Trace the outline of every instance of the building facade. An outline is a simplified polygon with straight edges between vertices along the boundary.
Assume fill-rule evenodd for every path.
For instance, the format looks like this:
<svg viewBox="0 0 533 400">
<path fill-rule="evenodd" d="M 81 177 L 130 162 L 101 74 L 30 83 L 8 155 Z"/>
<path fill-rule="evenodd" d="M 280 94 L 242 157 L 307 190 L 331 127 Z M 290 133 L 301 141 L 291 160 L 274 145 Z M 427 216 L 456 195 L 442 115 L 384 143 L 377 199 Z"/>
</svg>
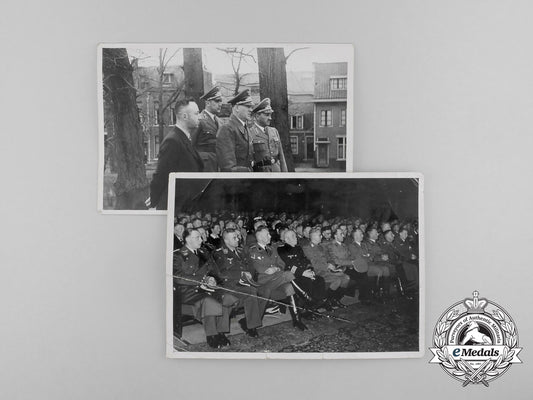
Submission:
<svg viewBox="0 0 533 400">
<path fill-rule="evenodd" d="M 326 168 L 345 170 L 346 166 L 347 143 L 346 139 L 347 93 L 347 62 L 337 63 L 314 63 L 314 77 L 315 81 L 314 90 L 314 133 L 315 155 L 315 167 Z"/>
</svg>

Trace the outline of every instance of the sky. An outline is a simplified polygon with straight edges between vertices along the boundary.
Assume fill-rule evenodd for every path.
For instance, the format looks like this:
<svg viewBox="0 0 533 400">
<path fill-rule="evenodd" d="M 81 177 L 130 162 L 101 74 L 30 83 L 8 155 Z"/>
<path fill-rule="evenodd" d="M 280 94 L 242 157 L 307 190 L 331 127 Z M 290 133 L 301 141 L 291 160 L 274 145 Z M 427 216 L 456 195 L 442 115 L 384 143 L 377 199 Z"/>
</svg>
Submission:
<svg viewBox="0 0 533 400">
<path fill-rule="evenodd" d="M 210 45 L 200 44 L 143 44 L 126 46 L 129 56 L 139 58 L 139 66 L 154 66 L 159 64 L 159 48 L 167 48 L 167 58 L 176 52 L 169 65 L 183 65 L 183 46 L 190 47 L 203 47 L 203 61 L 206 68 L 215 75 L 232 73 L 231 60 L 229 56 L 216 48 L 226 48 L 233 47 L 242 48 L 246 51 L 252 50 L 252 54 L 257 62 L 256 44 L 214 44 Z M 344 62 L 353 61 L 353 47 L 349 44 L 298 44 L 294 45 L 274 44 L 260 44 L 265 47 L 284 47 L 286 57 L 293 49 L 302 49 L 292 53 L 287 62 L 287 71 L 313 71 L 313 62 Z M 247 58 L 241 66 L 241 73 L 257 72 L 257 63 Z"/>
</svg>

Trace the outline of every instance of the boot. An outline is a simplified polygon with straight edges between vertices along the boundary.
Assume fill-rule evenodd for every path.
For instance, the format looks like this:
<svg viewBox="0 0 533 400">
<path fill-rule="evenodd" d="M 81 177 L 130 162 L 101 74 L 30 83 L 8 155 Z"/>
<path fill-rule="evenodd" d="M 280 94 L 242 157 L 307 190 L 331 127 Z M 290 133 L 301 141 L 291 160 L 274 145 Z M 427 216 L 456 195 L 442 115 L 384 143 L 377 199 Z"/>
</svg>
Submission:
<svg viewBox="0 0 533 400">
<path fill-rule="evenodd" d="M 296 308 L 295 301 L 294 303 L 294 299 L 291 295 L 291 305 L 289 308 L 290 313 L 292 318 L 293 326 L 302 331 L 308 329 L 306 325 L 301 321 L 301 317 Z"/>
</svg>

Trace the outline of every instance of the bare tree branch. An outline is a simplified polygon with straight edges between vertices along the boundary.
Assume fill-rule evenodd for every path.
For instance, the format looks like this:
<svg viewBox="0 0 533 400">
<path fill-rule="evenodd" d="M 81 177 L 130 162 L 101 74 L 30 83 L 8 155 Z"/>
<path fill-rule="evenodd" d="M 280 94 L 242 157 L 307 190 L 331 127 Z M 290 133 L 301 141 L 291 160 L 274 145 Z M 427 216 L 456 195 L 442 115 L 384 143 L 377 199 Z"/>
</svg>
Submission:
<svg viewBox="0 0 533 400">
<path fill-rule="evenodd" d="M 301 47 L 303 48 L 298 48 L 294 49 L 290 52 L 289 53 L 285 58 L 285 61 L 287 61 L 291 55 L 297 51 L 301 50 L 308 49 L 308 47 Z"/>
</svg>

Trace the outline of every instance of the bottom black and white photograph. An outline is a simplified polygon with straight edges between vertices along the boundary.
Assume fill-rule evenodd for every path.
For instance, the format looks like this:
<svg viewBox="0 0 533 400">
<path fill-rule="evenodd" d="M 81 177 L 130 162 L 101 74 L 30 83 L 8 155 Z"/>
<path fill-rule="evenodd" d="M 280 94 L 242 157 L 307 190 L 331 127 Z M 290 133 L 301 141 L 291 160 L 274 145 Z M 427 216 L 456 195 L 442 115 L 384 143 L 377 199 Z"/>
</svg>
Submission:
<svg viewBox="0 0 533 400">
<path fill-rule="evenodd" d="M 170 174 L 167 225 L 166 279 L 167 301 L 167 358 L 381 358 L 422 357 L 424 350 L 424 291 L 423 176 L 417 173 L 388 173 L 276 174 L 214 173 L 209 176 L 193 173 Z"/>
</svg>

